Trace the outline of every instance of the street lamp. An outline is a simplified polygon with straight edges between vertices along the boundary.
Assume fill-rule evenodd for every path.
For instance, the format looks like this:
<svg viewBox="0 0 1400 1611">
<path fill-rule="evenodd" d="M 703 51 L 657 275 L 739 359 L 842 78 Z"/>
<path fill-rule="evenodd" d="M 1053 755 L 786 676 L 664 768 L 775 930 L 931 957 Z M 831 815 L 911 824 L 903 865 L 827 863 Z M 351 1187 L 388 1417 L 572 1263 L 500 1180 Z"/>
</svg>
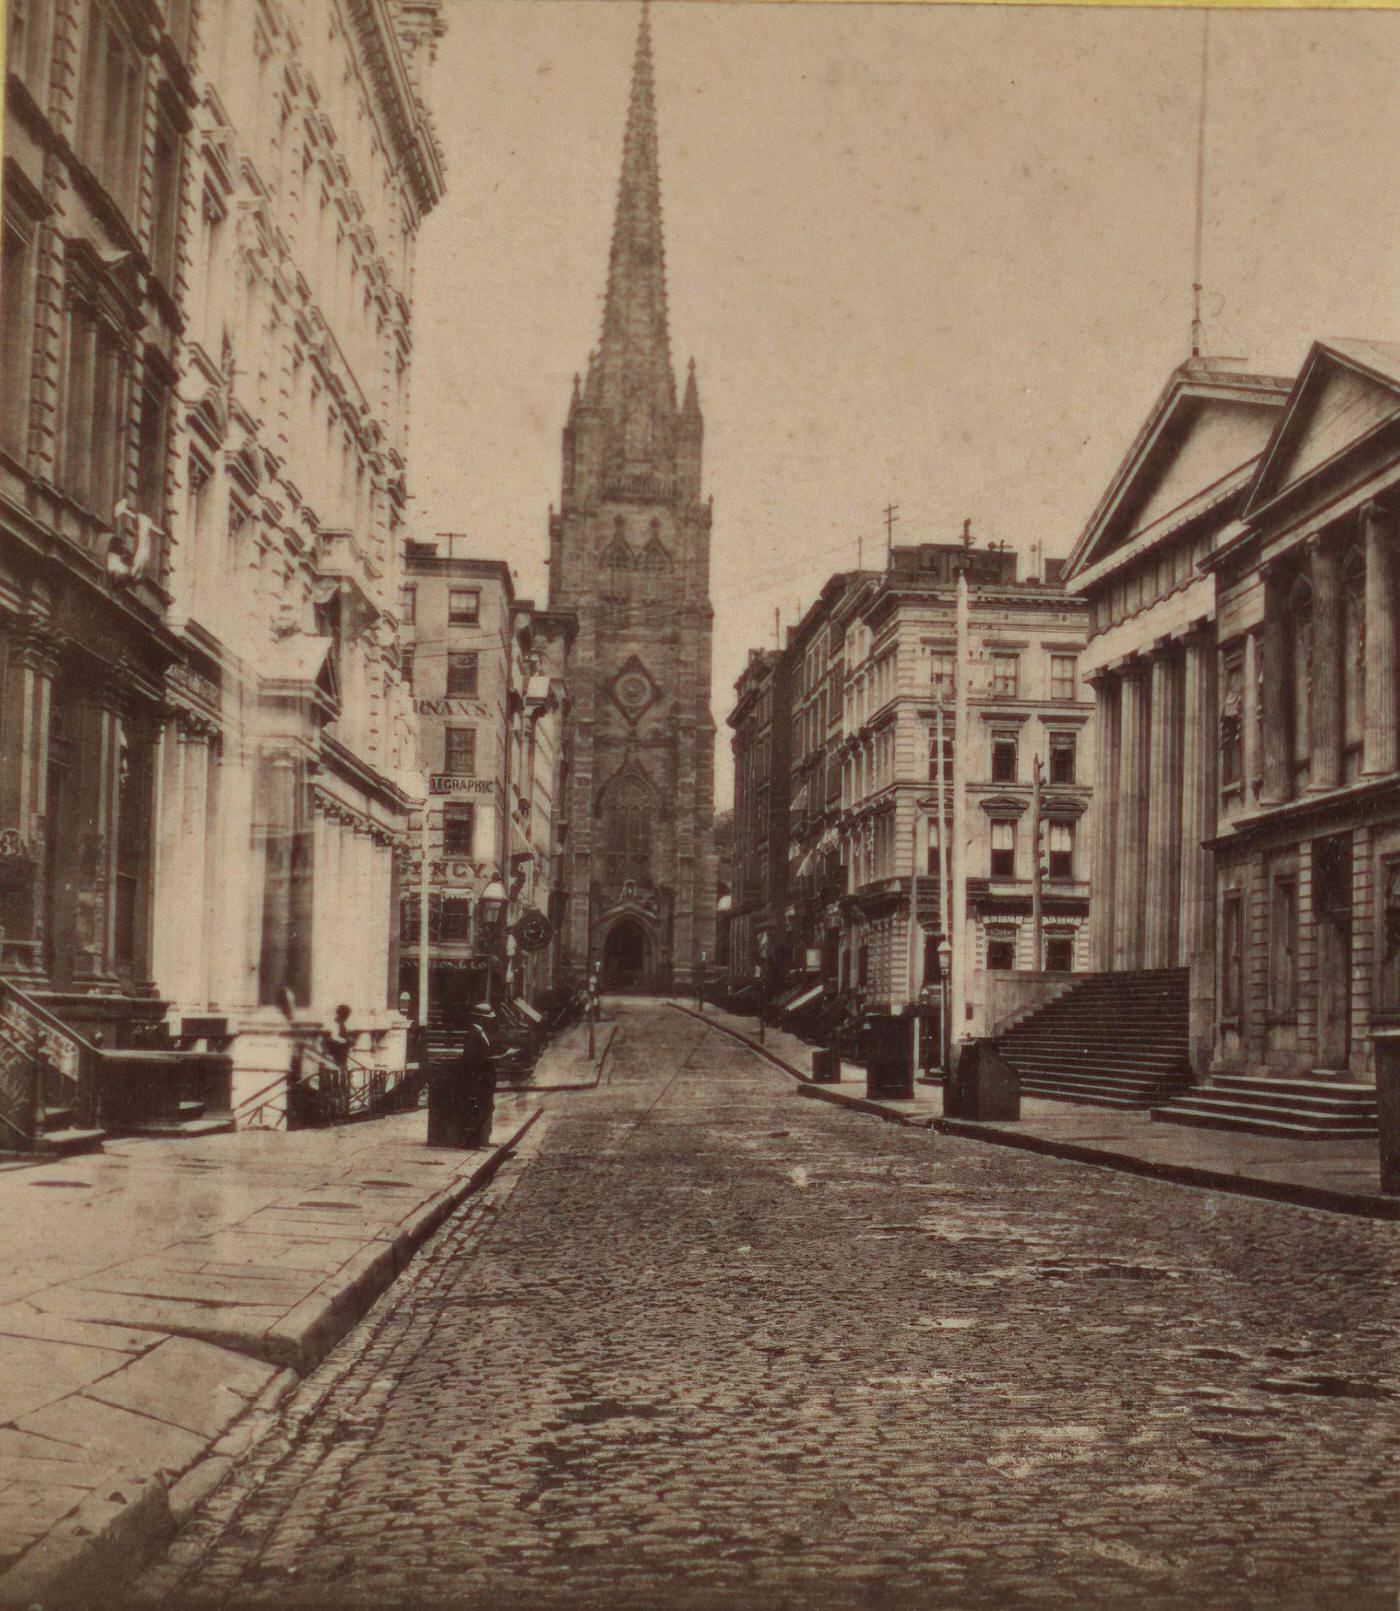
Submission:
<svg viewBox="0 0 1400 1611">
<path fill-rule="evenodd" d="M 945 1078 L 948 1072 L 949 1046 L 950 961 L 952 948 L 946 935 L 939 939 L 937 950 L 940 979 L 940 1019 L 941 1061 Z"/>
</svg>

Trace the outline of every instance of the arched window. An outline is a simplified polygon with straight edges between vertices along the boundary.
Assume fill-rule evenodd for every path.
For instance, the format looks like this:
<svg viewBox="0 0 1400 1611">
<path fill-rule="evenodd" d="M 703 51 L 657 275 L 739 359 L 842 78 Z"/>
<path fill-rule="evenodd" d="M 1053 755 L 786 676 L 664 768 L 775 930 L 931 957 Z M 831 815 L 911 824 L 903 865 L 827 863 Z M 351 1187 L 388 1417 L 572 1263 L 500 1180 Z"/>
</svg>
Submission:
<svg viewBox="0 0 1400 1611">
<path fill-rule="evenodd" d="M 651 791 L 639 777 L 628 777 L 614 781 L 605 792 L 601 803 L 604 886 L 614 890 L 630 879 L 644 888 L 651 885 L 651 831 L 656 809 Z"/>
</svg>

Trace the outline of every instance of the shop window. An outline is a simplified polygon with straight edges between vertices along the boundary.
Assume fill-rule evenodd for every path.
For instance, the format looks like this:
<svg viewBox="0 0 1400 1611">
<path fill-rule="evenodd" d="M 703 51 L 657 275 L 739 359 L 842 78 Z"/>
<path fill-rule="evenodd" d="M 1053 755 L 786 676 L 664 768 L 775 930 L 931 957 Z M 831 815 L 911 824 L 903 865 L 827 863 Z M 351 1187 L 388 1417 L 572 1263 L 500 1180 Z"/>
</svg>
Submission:
<svg viewBox="0 0 1400 1611">
<path fill-rule="evenodd" d="M 1242 1021 L 1244 996 L 1243 983 L 1244 956 L 1243 951 L 1243 901 L 1240 893 L 1232 892 L 1225 896 L 1222 904 L 1221 991 L 1221 1015 L 1225 1021 L 1237 1024 Z"/>
<path fill-rule="evenodd" d="M 449 605 L 448 620 L 450 625 L 477 625 L 480 617 L 480 589 L 457 589 L 449 589 Z"/>
<path fill-rule="evenodd" d="M 1076 736 L 1071 733 L 1057 733 L 1050 736 L 1050 756 L 1049 781 L 1054 784 L 1073 785 L 1076 780 Z"/>
<path fill-rule="evenodd" d="M 1074 942 L 1072 937 L 1053 936 L 1045 940 L 1045 970 L 1049 972 L 1068 973 L 1073 971 L 1073 958 Z"/>
<path fill-rule="evenodd" d="M 1275 878 L 1272 886 L 1270 916 L 1270 1011 L 1280 1015 L 1295 1013 L 1297 1005 L 1297 882 L 1292 876 Z"/>
<path fill-rule="evenodd" d="M 1014 938 L 989 938 L 987 946 L 987 966 L 989 970 L 1011 971 L 1015 970 L 1015 954 L 1016 948 Z"/>
<path fill-rule="evenodd" d="M 994 735 L 992 749 L 992 780 L 998 782 L 1013 782 L 1017 779 L 1018 763 L 1018 742 L 1015 735 Z"/>
<path fill-rule="evenodd" d="M 1051 698 L 1056 701 L 1071 702 L 1077 698 L 1077 656 L 1056 654 L 1051 656 L 1050 664 L 1051 676 Z"/>
<path fill-rule="evenodd" d="M 1015 654 L 995 653 L 991 656 L 992 689 L 993 695 L 1005 697 L 1016 697 L 1018 690 L 1019 657 Z"/>
<path fill-rule="evenodd" d="M 470 856 L 473 851 L 475 806 L 469 803 L 451 802 L 444 806 L 443 837 L 443 850 L 445 856 Z"/>
<path fill-rule="evenodd" d="M 478 691 L 478 656 L 476 652 L 464 653 L 448 653 L 446 695 L 475 698 Z"/>
<path fill-rule="evenodd" d="M 444 730 L 444 771 L 450 775 L 467 776 L 476 775 L 476 730 L 472 728 L 449 727 Z"/>
<path fill-rule="evenodd" d="M 990 875 L 995 878 L 1009 878 L 1015 876 L 1015 824 L 1009 821 L 995 821 L 991 825 Z"/>
<path fill-rule="evenodd" d="M 464 943 L 471 940 L 472 903 L 469 897 L 464 896 L 444 895 L 440 926 L 440 937 L 443 942 Z"/>
<path fill-rule="evenodd" d="M 1074 827 L 1072 823 L 1055 821 L 1048 825 L 1048 871 L 1050 879 L 1063 880 L 1072 880 L 1074 876 Z"/>
</svg>

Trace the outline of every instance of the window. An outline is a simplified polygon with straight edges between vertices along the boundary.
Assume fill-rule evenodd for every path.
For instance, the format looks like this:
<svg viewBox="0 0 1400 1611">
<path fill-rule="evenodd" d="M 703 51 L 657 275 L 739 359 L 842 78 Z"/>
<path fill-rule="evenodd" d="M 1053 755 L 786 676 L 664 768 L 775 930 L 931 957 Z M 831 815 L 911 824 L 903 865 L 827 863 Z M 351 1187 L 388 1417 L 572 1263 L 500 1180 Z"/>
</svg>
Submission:
<svg viewBox="0 0 1400 1611">
<path fill-rule="evenodd" d="M 1378 989 L 1375 1001 L 1376 1008 L 1391 1011 L 1400 1008 L 1400 856 L 1388 855 L 1381 859 L 1377 869 L 1380 904 L 1380 922 L 1377 938 L 1379 949 Z"/>
<path fill-rule="evenodd" d="M 401 942 L 411 944 L 416 943 L 419 937 L 419 903 L 417 895 L 405 894 L 400 901 L 399 937 Z"/>
<path fill-rule="evenodd" d="M 951 784 L 953 768 L 954 741 L 951 735 L 951 723 L 945 721 L 943 731 L 942 775 L 940 780 L 938 745 L 938 730 L 936 725 L 929 725 L 929 777 L 930 781 L 942 781 L 946 786 Z"/>
<path fill-rule="evenodd" d="M 478 690 L 478 655 L 474 652 L 464 653 L 448 653 L 446 695 L 476 698 Z"/>
<path fill-rule="evenodd" d="M 1045 971 L 1067 973 L 1073 971 L 1073 937 L 1047 937 L 1045 944 Z"/>
<path fill-rule="evenodd" d="M 137 500 L 139 509 L 163 529 L 166 521 L 166 482 L 171 386 L 169 379 L 156 362 L 148 359 L 147 370 L 142 389 L 138 463 Z"/>
<path fill-rule="evenodd" d="M 1018 690 L 1018 656 L 1014 654 L 995 653 L 991 655 L 992 689 L 994 695 L 1016 697 Z"/>
<path fill-rule="evenodd" d="M 135 211 L 135 184 L 142 118 L 142 63 L 131 39 L 105 5 L 91 21 L 78 108 L 80 121 L 79 147 L 85 161 L 121 210 L 129 215 Z"/>
<path fill-rule="evenodd" d="M 1243 1013 L 1243 898 L 1237 893 L 1230 893 L 1225 896 L 1222 907 L 1222 973 L 1221 1012 L 1224 1020 L 1239 1024 Z"/>
<path fill-rule="evenodd" d="M 468 896 L 443 895 L 440 936 L 443 942 L 468 942 L 471 938 L 472 902 Z"/>
<path fill-rule="evenodd" d="M 444 805 L 443 836 L 443 851 L 445 856 L 471 856 L 473 849 L 475 809 L 471 803 L 451 802 Z"/>
<path fill-rule="evenodd" d="M 1053 654 L 1050 661 L 1051 679 L 1051 698 L 1056 701 L 1074 701 L 1077 696 L 1077 657 L 1072 655 Z"/>
<path fill-rule="evenodd" d="M 6 57 L 8 68 L 25 79 L 40 105 L 47 109 L 48 28 L 49 18 L 53 9 L 52 0 L 9 0 L 8 11 L 9 26 Z"/>
<path fill-rule="evenodd" d="M 1014 782 L 1017 776 L 1018 754 L 1018 742 L 1015 735 L 999 734 L 993 736 L 992 755 L 992 780 L 999 782 Z"/>
<path fill-rule="evenodd" d="M 480 589 L 457 589 L 449 589 L 449 605 L 448 622 L 453 625 L 474 625 L 479 622 L 480 604 Z"/>
<path fill-rule="evenodd" d="M 1270 916 L 1270 1011 L 1282 1015 L 1295 1012 L 1297 1005 L 1297 887 L 1295 878 L 1290 877 L 1276 877 L 1273 882 Z"/>
<path fill-rule="evenodd" d="M 166 288 L 173 291 L 180 197 L 181 133 L 163 105 L 157 118 L 152 179 L 152 206 L 150 256 L 155 274 Z"/>
<path fill-rule="evenodd" d="M 954 673 L 954 655 L 942 652 L 930 654 L 931 685 L 936 697 L 950 697 L 953 689 Z"/>
<path fill-rule="evenodd" d="M 3 402 L 0 406 L 1 447 L 19 460 L 27 457 L 30 386 L 30 344 L 33 321 L 31 275 L 33 237 L 29 230 L 7 215 L 3 224 L 3 260 L 0 264 L 0 338 L 4 369 Z"/>
<path fill-rule="evenodd" d="M 1015 939 L 1010 937 L 988 938 L 987 951 L 987 969 L 992 970 L 1015 971 Z"/>
<path fill-rule="evenodd" d="M 67 343 L 62 409 L 61 480 L 65 490 L 78 502 L 106 519 L 118 498 L 123 464 L 125 398 L 127 393 L 128 357 L 113 319 L 98 304 L 94 290 L 77 280 L 70 280 L 67 293 Z"/>
<path fill-rule="evenodd" d="M 1219 749 L 1220 753 L 1221 787 L 1225 790 L 1239 787 L 1242 780 L 1243 763 L 1242 746 L 1242 721 L 1244 684 L 1243 655 L 1238 651 L 1224 659 L 1220 712 Z"/>
<path fill-rule="evenodd" d="M 406 647 L 401 652 L 402 675 L 405 685 L 411 690 L 413 685 L 415 666 L 415 650 L 411 647 Z"/>
<path fill-rule="evenodd" d="M 1074 876 L 1074 825 L 1066 822 L 1051 822 L 1048 826 L 1048 872 L 1051 879 L 1071 880 Z"/>
<path fill-rule="evenodd" d="M 1008 821 L 994 821 L 991 825 L 991 839 L 990 872 L 992 877 L 1015 877 L 1015 823 Z"/>
<path fill-rule="evenodd" d="M 402 624 L 406 626 L 416 625 L 416 586 L 407 586 L 403 589 Z"/>
<path fill-rule="evenodd" d="M 1049 781 L 1054 784 L 1073 785 L 1076 779 L 1076 738 L 1074 734 L 1051 734 L 1050 739 L 1050 756 Z"/>
<path fill-rule="evenodd" d="M 444 771 L 451 775 L 470 776 L 476 773 L 476 730 L 471 728 L 447 727 L 444 733 Z"/>
</svg>

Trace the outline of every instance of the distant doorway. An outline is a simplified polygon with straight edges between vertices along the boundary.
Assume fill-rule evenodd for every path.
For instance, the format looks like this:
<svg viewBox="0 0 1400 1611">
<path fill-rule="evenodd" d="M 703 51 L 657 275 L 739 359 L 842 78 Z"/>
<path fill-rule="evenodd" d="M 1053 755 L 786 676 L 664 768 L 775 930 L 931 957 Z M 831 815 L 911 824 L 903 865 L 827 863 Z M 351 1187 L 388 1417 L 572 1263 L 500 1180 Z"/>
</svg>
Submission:
<svg viewBox="0 0 1400 1611">
<path fill-rule="evenodd" d="M 648 982 L 650 949 L 644 927 L 635 919 L 623 919 L 611 929 L 604 944 L 601 975 L 603 988 L 610 991 L 641 990 Z"/>
</svg>

